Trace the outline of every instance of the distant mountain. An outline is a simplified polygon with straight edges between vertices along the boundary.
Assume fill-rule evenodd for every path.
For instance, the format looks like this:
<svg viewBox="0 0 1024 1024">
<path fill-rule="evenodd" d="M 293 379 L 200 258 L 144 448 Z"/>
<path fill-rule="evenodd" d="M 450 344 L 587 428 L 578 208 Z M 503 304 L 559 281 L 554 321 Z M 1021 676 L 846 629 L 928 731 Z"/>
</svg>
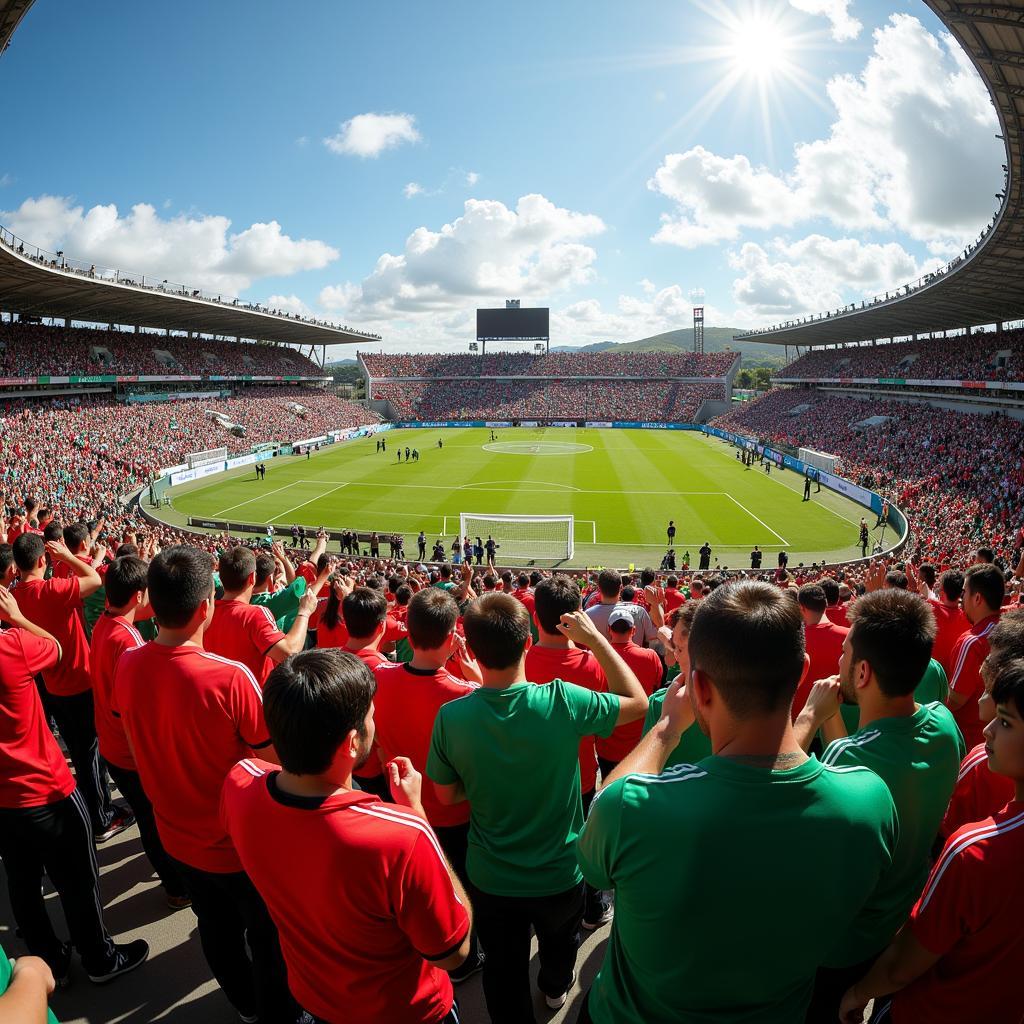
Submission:
<svg viewBox="0 0 1024 1024">
<path fill-rule="evenodd" d="M 785 364 L 785 350 L 782 346 L 749 342 L 733 342 L 733 335 L 739 333 L 738 329 L 709 327 L 704 331 L 704 344 L 706 352 L 736 351 L 741 354 L 744 365 L 751 366 L 758 365 L 781 366 Z M 552 351 L 570 351 L 599 352 L 613 350 L 626 350 L 640 352 L 653 352 L 692 351 L 693 343 L 693 328 L 684 328 L 629 342 L 601 342 L 582 347 L 566 346 L 552 346 Z"/>
<path fill-rule="evenodd" d="M 357 359 L 336 359 L 327 361 L 325 365 L 325 369 L 329 370 L 333 368 L 349 365 L 357 365 Z"/>
</svg>

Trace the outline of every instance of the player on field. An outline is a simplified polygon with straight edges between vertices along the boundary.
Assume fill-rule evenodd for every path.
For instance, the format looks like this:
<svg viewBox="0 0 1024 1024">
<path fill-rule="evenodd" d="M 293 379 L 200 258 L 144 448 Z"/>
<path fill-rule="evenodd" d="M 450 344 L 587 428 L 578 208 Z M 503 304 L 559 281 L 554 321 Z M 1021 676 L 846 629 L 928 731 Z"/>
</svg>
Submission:
<svg viewBox="0 0 1024 1024">
<path fill-rule="evenodd" d="M 866 977 L 850 987 L 841 1004 L 842 1020 L 847 1024 L 861 1022 L 866 1002 L 875 998 L 874 1024 L 965 1024 L 968 1020 L 996 1024 L 1018 1024 L 1024 1017 L 1024 991 L 1018 977 L 1024 958 L 1024 885 L 1020 884 L 1021 865 L 1024 861 L 1024 661 L 1017 660 L 1004 667 L 994 681 L 992 694 L 997 713 L 983 730 L 990 770 L 1013 781 L 1015 792 L 1005 807 L 985 819 L 965 825 L 949 837 L 906 924 Z M 891 1001 L 880 998 L 894 992 Z"/>
<path fill-rule="evenodd" d="M 920 596 L 898 589 L 885 589 L 860 597 L 850 612 L 851 629 L 845 637 L 839 675 L 816 682 L 796 729 L 806 749 L 818 728 L 839 713 L 840 701 L 860 707 L 859 729 L 852 735 L 832 741 L 822 754 L 822 763 L 831 767 L 867 766 L 888 785 L 899 817 L 899 835 L 891 869 L 882 879 L 848 929 L 816 932 L 825 947 L 822 967 L 818 970 L 808 1024 L 832 1024 L 837 1019 L 839 1003 L 846 988 L 863 976 L 897 932 L 921 891 L 930 865 L 930 853 L 954 788 L 965 747 L 951 712 L 940 702 L 918 705 L 913 694 L 929 662 L 936 627 L 929 606 Z"/>
<path fill-rule="evenodd" d="M 493 1024 L 529 1024 L 535 1020 L 529 974 L 531 926 L 540 946 L 538 986 L 552 1010 L 563 1006 L 574 981 L 580 922 L 584 907 L 583 884 L 572 845 L 583 823 L 577 753 L 580 736 L 609 734 L 616 725 L 642 718 L 648 701 L 634 675 L 581 611 L 563 616 L 561 629 L 571 641 L 590 647 L 604 672 L 610 693 L 596 693 L 559 680 L 543 685 L 532 684 L 524 671 L 530 619 L 523 605 L 507 594 L 489 594 L 472 601 L 464 616 L 465 636 L 480 665 L 484 685 L 465 697 L 443 705 L 436 716 L 427 768 L 441 802 L 453 805 L 468 799 L 471 809 L 467 866 L 478 930 L 487 957 L 482 978 L 486 1003 Z"/>
<path fill-rule="evenodd" d="M 833 770 L 804 754 L 793 731 L 789 707 L 806 664 L 797 604 L 770 584 L 748 581 L 717 586 L 698 606 L 689 638 L 690 679 L 676 678 L 664 699 L 662 719 L 620 764 L 595 801 L 576 847 L 580 865 L 591 884 L 615 889 L 616 909 L 609 946 L 579 1018 L 580 1022 L 667 1024 L 682 1020 L 801 1022 L 822 951 L 814 933 L 844 932 L 891 863 L 898 829 L 895 809 L 885 784 L 868 769 Z M 662 770 L 695 714 L 715 753 L 699 762 Z M 701 921 L 700 941 L 680 941 L 681 922 Z M 836 884 L 835 870 L 842 863 L 842 884 Z"/>
</svg>

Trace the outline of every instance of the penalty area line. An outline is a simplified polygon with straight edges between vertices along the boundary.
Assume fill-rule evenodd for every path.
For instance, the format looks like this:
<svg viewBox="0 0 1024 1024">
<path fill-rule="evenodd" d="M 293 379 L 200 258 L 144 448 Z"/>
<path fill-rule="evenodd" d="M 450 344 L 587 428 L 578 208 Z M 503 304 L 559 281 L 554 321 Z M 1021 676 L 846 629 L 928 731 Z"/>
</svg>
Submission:
<svg viewBox="0 0 1024 1024">
<path fill-rule="evenodd" d="M 214 517 L 218 517 L 226 513 L 243 506 L 274 494 L 293 486 L 294 484 L 290 483 L 269 492 L 264 492 L 243 502 L 231 506 L 213 514 Z"/>
<path fill-rule="evenodd" d="M 326 491 L 283 512 L 276 515 L 265 522 L 267 525 L 278 522 L 290 513 L 309 504 L 322 499 L 338 490 L 348 486 L 348 482 L 344 482 L 328 491 Z"/>
<path fill-rule="evenodd" d="M 790 547 L 789 542 L 760 518 L 755 515 L 733 496 L 727 492 L 723 492 L 742 510 L 751 518 L 757 522 L 774 535 L 781 542 L 783 546 Z"/>
</svg>

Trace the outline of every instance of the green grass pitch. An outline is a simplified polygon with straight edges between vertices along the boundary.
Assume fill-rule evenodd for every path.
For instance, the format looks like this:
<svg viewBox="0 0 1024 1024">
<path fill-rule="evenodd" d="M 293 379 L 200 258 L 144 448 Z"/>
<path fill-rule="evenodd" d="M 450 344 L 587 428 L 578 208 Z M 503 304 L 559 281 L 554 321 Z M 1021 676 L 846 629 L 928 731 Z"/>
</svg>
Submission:
<svg viewBox="0 0 1024 1024">
<path fill-rule="evenodd" d="M 802 502 L 802 478 L 790 471 L 743 468 L 729 444 L 691 431 L 547 428 L 498 429 L 498 445 L 491 445 L 489 429 L 401 429 L 386 433 L 387 454 L 376 453 L 376 438 L 361 438 L 313 455 L 280 458 L 269 463 L 265 481 L 257 481 L 251 466 L 207 481 L 186 484 L 171 492 L 170 522 L 183 522 L 186 515 L 275 526 L 280 531 L 293 525 L 404 533 L 407 557 L 415 556 L 415 536 L 422 527 L 431 546 L 438 536 L 450 543 L 459 530 L 459 513 L 575 516 L 575 565 L 658 565 L 666 549 L 666 523 L 675 520 L 678 565 L 687 550 L 695 566 L 698 549 L 706 539 L 714 550 L 712 565 L 743 567 L 754 543 L 765 550 L 764 567 L 774 567 L 779 549 L 789 552 L 791 569 L 802 561 L 847 559 L 860 555 L 856 542 L 862 507 L 825 489 Z M 398 446 L 420 449 L 419 463 L 396 462 Z"/>
</svg>

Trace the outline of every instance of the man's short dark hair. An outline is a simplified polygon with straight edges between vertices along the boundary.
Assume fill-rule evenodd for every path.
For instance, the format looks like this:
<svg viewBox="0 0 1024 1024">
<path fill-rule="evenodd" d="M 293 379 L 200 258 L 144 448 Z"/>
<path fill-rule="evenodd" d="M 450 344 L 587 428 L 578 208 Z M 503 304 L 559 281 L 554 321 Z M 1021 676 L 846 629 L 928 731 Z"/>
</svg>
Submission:
<svg viewBox="0 0 1024 1024">
<path fill-rule="evenodd" d="M 91 534 L 87 523 L 80 521 L 72 524 L 64 528 L 62 532 L 65 545 L 73 552 L 77 552 L 81 545 L 89 541 Z"/>
<path fill-rule="evenodd" d="M 992 689 L 992 697 L 996 705 L 1013 706 L 1019 715 L 1024 719 L 1024 659 L 1016 659 L 1007 663 L 995 678 Z"/>
<path fill-rule="evenodd" d="M 911 592 L 890 588 L 866 594 L 849 607 L 850 638 L 854 661 L 867 661 L 875 675 L 881 692 L 888 698 L 904 697 L 912 694 L 928 667 L 936 634 L 936 624 L 931 608 L 923 598 Z"/>
<path fill-rule="evenodd" d="M 246 587 L 249 575 L 256 573 L 256 556 L 250 548 L 242 546 L 237 546 L 225 550 L 221 555 L 219 561 L 219 573 L 222 585 L 226 591 L 233 592 L 240 591 Z"/>
<path fill-rule="evenodd" d="M 147 575 L 149 600 L 159 625 L 172 629 L 182 629 L 190 622 L 204 601 L 212 599 L 213 585 L 213 572 L 209 554 L 191 546 L 174 546 L 159 553 L 150 564 Z"/>
<path fill-rule="evenodd" d="M 486 573 L 483 578 L 483 585 L 486 591 L 493 591 L 497 584 L 497 579 L 492 573 Z"/>
<path fill-rule="evenodd" d="M 529 582 L 530 586 L 535 588 L 541 581 L 544 578 L 542 573 L 534 569 L 529 576 Z"/>
<path fill-rule="evenodd" d="M 12 545 L 5 543 L 0 543 L 0 575 L 5 574 L 14 561 L 13 550 Z"/>
<path fill-rule="evenodd" d="M 373 674 L 357 656 L 337 648 L 308 650 L 290 657 L 275 667 L 268 677 L 263 694 L 263 711 L 270 738 L 285 770 L 294 774 L 318 774 L 326 771 L 350 731 L 355 730 L 362 739 L 366 734 L 366 719 L 377 687 Z"/>
<path fill-rule="evenodd" d="M 394 591 L 396 605 L 404 607 L 409 604 L 413 595 L 413 589 L 407 584 L 403 583 Z"/>
<path fill-rule="evenodd" d="M 133 543 L 127 542 L 118 546 L 115 550 L 114 555 L 115 559 L 126 556 L 139 556 L 139 549 L 137 545 Z"/>
<path fill-rule="evenodd" d="M 986 671 L 993 677 L 999 673 L 1003 665 L 1013 660 L 1024 658 L 1024 608 L 1016 608 L 1004 614 L 988 634 L 989 652 L 984 662 Z"/>
<path fill-rule="evenodd" d="M 934 565 L 930 563 L 922 563 L 918 569 L 920 577 L 930 589 L 934 590 L 937 576 L 937 571 Z"/>
<path fill-rule="evenodd" d="M 622 587 L 622 577 L 617 571 L 610 569 L 604 569 L 599 573 L 597 581 L 598 590 L 603 597 L 616 597 L 620 594 Z"/>
<path fill-rule="evenodd" d="M 833 606 L 839 603 L 840 595 L 839 584 L 833 577 L 827 576 L 819 579 L 818 584 L 823 592 L 828 606 Z"/>
<path fill-rule="evenodd" d="M 409 639 L 413 647 L 420 650 L 436 650 L 443 645 L 455 627 L 458 617 L 458 607 L 451 594 L 438 588 L 427 588 L 417 593 L 409 602 L 407 620 Z"/>
<path fill-rule="evenodd" d="M 885 576 L 885 581 L 888 588 L 903 590 L 908 590 L 909 584 L 909 580 L 907 576 L 903 571 L 897 569 L 888 571 Z"/>
<path fill-rule="evenodd" d="M 670 588 L 678 588 L 679 578 L 675 575 L 668 575 L 666 582 L 666 586 Z"/>
<path fill-rule="evenodd" d="M 465 635 L 470 647 L 481 665 L 492 670 L 502 670 L 513 666 L 521 659 L 530 635 L 529 616 L 524 605 L 514 597 L 501 593 L 489 593 L 476 598 L 469 604 L 464 617 Z"/>
<path fill-rule="evenodd" d="M 823 588 L 817 584 L 805 584 L 797 591 L 797 598 L 800 605 L 809 611 L 820 615 L 824 613 L 827 607 L 827 599 Z"/>
<path fill-rule="evenodd" d="M 797 603 L 771 584 L 743 580 L 719 586 L 699 603 L 689 635 L 688 648 L 692 666 L 706 675 L 720 694 L 732 714 L 739 718 L 755 718 L 788 710 L 803 672 L 805 651 L 803 622 Z"/>
<path fill-rule="evenodd" d="M 439 572 L 442 580 L 450 580 L 452 573 L 452 568 L 450 564 L 445 563 L 440 566 Z"/>
<path fill-rule="evenodd" d="M 980 563 L 989 564 L 994 563 L 994 553 L 992 548 L 985 546 L 981 546 L 976 549 L 976 555 Z"/>
<path fill-rule="evenodd" d="M 13 552 L 14 560 L 19 570 L 23 572 L 30 571 L 35 568 L 39 560 L 45 554 L 45 545 L 42 538 L 36 534 L 30 533 L 22 533 L 15 540 L 13 544 Z"/>
<path fill-rule="evenodd" d="M 964 585 L 964 575 L 960 571 L 951 569 L 943 572 L 939 578 L 939 586 L 942 593 L 949 601 L 958 601 L 963 593 Z"/>
<path fill-rule="evenodd" d="M 268 579 L 273 578 L 276 568 L 276 562 L 272 554 L 266 551 L 261 551 L 255 555 L 255 563 L 256 583 L 261 584 Z"/>
<path fill-rule="evenodd" d="M 578 585 L 565 574 L 559 573 L 543 580 L 537 586 L 534 596 L 534 612 L 541 629 L 547 634 L 559 634 L 557 628 L 562 615 L 581 609 L 581 598 Z"/>
<path fill-rule="evenodd" d="M 995 565 L 987 564 L 977 564 L 970 567 L 965 574 L 965 589 L 974 594 L 980 595 L 989 609 L 994 613 L 1000 609 L 1005 596 L 1005 579 L 1002 572 Z"/>
<path fill-rule="evenodd" d="M 640 578 L 639 582 L 641 588 L 648 586 L 654 583 L 656 578 L 656 574 L 654 570 L 648 567 L 643 569 L 640 574 Z"/>
<path fill-rule="evenodd" d="M 63 528 L 55 521 L 51 521 L 44 527 L 43 534 L 44 542 L 57 541 L 62 541 L 64 533 Z"/>
<path fill-rule="evenodd" d="M 526 588 L 529 584 L 529 576 L 524 572 L 520 572 L 516 578 L 516 583 L 518 588 Z"/>
<path fill-rule="evenodd" d="M 379 591 L 364 586 L 355 588 L 342 602 L 342 616 L 350 637 L 363 638 L 371 636 L 386 619 L 387 603 L 385 596 Z"/>
<path fill-rule="evenodd" d="M 129 602 L 135 593 L 146 590 L 147 582 L 148 564 L 139 558 L 131 555 L 116 558 L 108 567 L 104 577 L 104 587 L 108 605 L 112 608 L 120 608 Z"/>
<path fill-rule="evenodd" d="M 500 578 L 507 592 L 511 587 L 513 580 L 513 576 L 512 571 L 506 570 L 500 573 Z"/>
<path fill-rule="evenodd" d="M 667 618 L 667 623 L 672 630 L 679 624 L 688 634 L 692 627 L 694 617 L 699 607 L 699 603 L 695 601 L 689 601 L 670 612 Z"/>
</svg>

